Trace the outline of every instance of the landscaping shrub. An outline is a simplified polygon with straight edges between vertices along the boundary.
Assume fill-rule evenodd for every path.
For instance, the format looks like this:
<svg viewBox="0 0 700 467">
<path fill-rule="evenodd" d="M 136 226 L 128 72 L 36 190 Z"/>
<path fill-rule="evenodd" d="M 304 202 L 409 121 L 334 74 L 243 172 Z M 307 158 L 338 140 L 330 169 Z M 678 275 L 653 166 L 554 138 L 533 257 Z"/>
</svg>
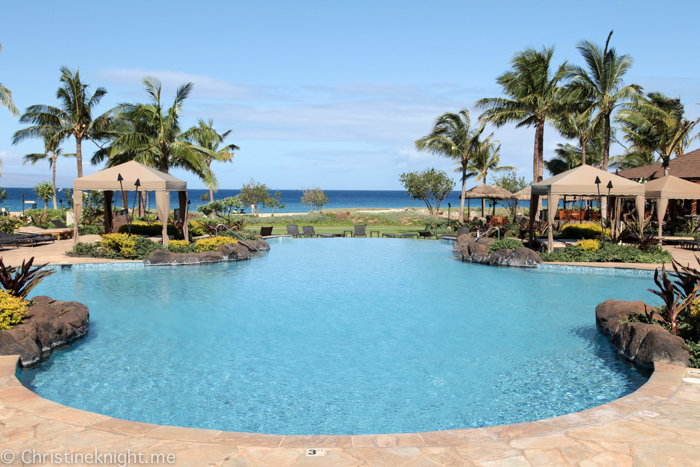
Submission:
<svg viewBox="0 0 700 467">
<path fill-rule="evenodd" d="M 160 236 L 162 235 L 162 223 L 159 222 L 150 224 L 145 222 L 133 222 L 131 225 L 131 235 Z M 168 223 L 167 231 L 168 235 L 172 235 L 177 239 L 182 239 L 183 237 L 182 232 L 173 225 Z M 118 233 L 125 234 L 129 231 L 128 224 L 124 224 L 118 229 Z"/>
<path fill-rule="evenodd" d="M 23 299 L 28 295 L 30 291 L 40 283 L 46 277 L 56 272 L 54 270 L 46 269 L 47 263 L 32 267 L 35 258 L 33 257 L 27 261 L 23 260 L 21 267 L 6 266 L 0 256 L 0 285 L 4 288 L 6 292 L 16 297 Z"/>
<path fill-rule="evenodd" d="M 100 253 L 98 245 L 93 243 L 89 243 L 79 242 L 70 250 L 65 253 L 73 256 L 82 256 L 99 257 Z"/>
<path fill-rule="evenodd" d="M 522 241 L 510 238 L 506 238 L 504 239 L 495 241 L 490 244 L 487 251 L 490 253 L 497 250 L 502 249 L 509 249 L 514 250 L 523 246 Z"/>
<path fill-rule="evenodd" d="M 578 239 L 594 239 L 602 235 L 602 227 L 598 224 L 589 223 L 585 224 L 565 224 L 560 231 L 561 235 L 567 238 Z M 608 233 L 610 229 L 606 229 L 606 233 Z"/>
<path fill-rule="evenodd" d="M 159 242 L 154 241 L 147 238 L 139 237 L 135 237 L 135 247 L 134 256 L 130 259 L 142 260 L 149 256 L 153 252 L 157 250 L 165 250 L 164 246 Z"/>
<path fill-rule="evenodd" d="M 80 226 L 79 229 L 79 234 L 82 235 L 101 235 L 104 231 L 104 226 L 100 225 L 86 225 L 84 226 Z"/>
<path fill-rule="evenodd" d="M 583 240 L 576 242 L 576 246 L 581 248 L 585 250 L 587 252 L 595 252 L 599 250 L 600 248 L 600 242 L 597 240 L 593 239 L 589 239 L 587 240 Z"/>
<path fill-rule="evenodd" d="M 28 302 L 18 297 L 11 295 L 4 291 L 0 291 L 0 330 L 6 330 L 17 324 L 21 323 L 27 312 L 28 306 Z"/>
<path fill-rule="evenodd" d="M 25 225 L 23 221 L 18 218 L 10 216 L 2 216 L 0 219 L 0 232 L 8 234 L 13 234 L 14 230 Z"/>
<path fill-rule="evenodd" d="M 101 247 L 109 254 L 128 259 L 132 259 L 135 255 L 136 245 L 135 236 L 121 233 L 117 233 L 115 234 L 107 234 L 103 236 L 101 241 L 99 242 Z"/>
<path fill-rule="evenodd" d="M 185 240 L 173 240 L 168 243 L 167 251 L 175 253 L 190 253 L 195 251 L 194 245 L 191 245 L 189 241 Z"/>
<path fill-rule="evenodd" d="M 216 251 L 218 245 L 221 245 L 234 243 L 238 243 L 236 240 L 229 237 L 222 236 L 212 238 L 199 240 L 195 243 L 195 251 L 198 253 L 206 251 Z"/>
<path fill-rule="evenodd" d="M 568 245 L 564 248 L 555 250 L 551 253 L 543 253 L 540 255 L 545 262 L 617 262 L 640 263 L 670 263 L 673 255 L 657 246 L 649 248 L 646 253 L 635 246 L 629 245 L 606 244 L 605 247 L 593 252 L 589 252 L 578 246 Z"/>
</svg>

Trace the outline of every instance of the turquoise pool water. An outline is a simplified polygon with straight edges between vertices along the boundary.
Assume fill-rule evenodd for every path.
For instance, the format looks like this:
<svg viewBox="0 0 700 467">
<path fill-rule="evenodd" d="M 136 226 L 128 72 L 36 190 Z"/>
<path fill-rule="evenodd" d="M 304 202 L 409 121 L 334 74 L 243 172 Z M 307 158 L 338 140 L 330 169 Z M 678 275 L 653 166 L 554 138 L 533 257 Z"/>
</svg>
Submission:
<svg viewBox="0 0 700 467">
<path fill-rule="evenodd" d="M 50 277 L 34 291 L 57 298 L 87 303 L 91 313 L 90 336 L 69 350 L 57 353 L 39 369 L 21 373 L 21 382 L 42 396 L 73 407 L 134 421 L 234 431 L 291 434 L 356 434 L 409 432 L 477 427 L 529 421 L 583 410 L 625 396 L 645 382 L 647 378 L 616 359 L 606 339 L 595 330 L 594 306 L 607 298 L 653 300 L 650 277 L 593 275 L 491 267 L 458 262 L 448 245 L 431 241 L 385 239 L 302 239 L 272 246 L 272 251 L 248 262 L 179 268 L 95 269 L 64 270 Z"/>
</svg>

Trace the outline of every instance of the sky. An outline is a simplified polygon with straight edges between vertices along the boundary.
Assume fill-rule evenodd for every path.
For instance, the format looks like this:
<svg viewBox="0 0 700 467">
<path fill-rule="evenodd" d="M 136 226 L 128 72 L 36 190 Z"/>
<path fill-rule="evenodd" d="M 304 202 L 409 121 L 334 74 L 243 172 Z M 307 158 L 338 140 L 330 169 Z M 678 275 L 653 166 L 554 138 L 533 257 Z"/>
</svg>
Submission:
<svg viewBox="0 0 700 467">
<path fill-rule="evenodd" d="M 95 111 L 97 116 L 120 103 L 148 101 L 141 80 L 148 74 L 162 81 L 164 101 L 170 106 L 178 86 L 191 81 L 195 87 L 181 114 L 184 129 L 210 117 L 219 131 L 232 130 L 227 142 L 239 146 L 232 163 L 213 163 L 221 188 L 238 189 L 251 178 L 273 189 L 297 189 L 314 185 L 329 190 L 401 190 L 400 173 L 435 167 L 458 179 L 451 161 L 415 150 L 414 141 L 429 133 L 437 116 L 467 108 L 476 122 L 480 112 L 472 107 L 479 98 L 502 96 L 496 78 L 509 69 L 513 54 L 528 47 L 556 46 L 554 62 L 583 64 L 576 47 L 583 39 L 602 44 L 613 29 L 612 46 L 636 60 L 624 82 L 640 84 L 646 91 L 659 91 L 684 101 L 688 118 L 700 118 L 700 63 L 696 60 L 694 35 L 700 4 L 696 1 L 669 1 L 659 11 L 658 2 L 625 0 L 576 2 L 370 1 L 164 2 L 142 1 L 101 2 L 74 0 L 69 8 L 55 1 L 9 2 L 3 5 L 3 21 L 0 30 L 0 83 L 11 90 L 19 111 L 36 104 L 56 105 L 61 65 L 80 70 L 83 82 L 109 91 Z M 49 163 L 22 165 L 22 156 L 44 150 L 39 139 L 12 145 L 12 134 L 23 127 L 5 108 L 0 108 L 0 158 L 3 162 L 0 187 L 28 187 L 50 179 Z M 501 164 L 514 166 L 529 182 L 532 178 L 534 128 L 490 128 L 501 143 Z M 63 158 L 57 163 L 57 186 L 69 187 L 77 174 L 75 159 Z M 556 145 L 565 141 L 551 128 L 545 130 L 545 159 L 551 159 Z M 105 168 L 88 162 L 97 147 L 89 143 L 83 145 L 85 175 Z M 172 174 L 186 180 L 190 188 L 203 188 L 196 176 L 176 169 Z M 62 145 L 66 152 L 75 152 L 75 142 L 71 138 Z M 623 152 L 619 146 L 610 155 Z"/>
</svg>

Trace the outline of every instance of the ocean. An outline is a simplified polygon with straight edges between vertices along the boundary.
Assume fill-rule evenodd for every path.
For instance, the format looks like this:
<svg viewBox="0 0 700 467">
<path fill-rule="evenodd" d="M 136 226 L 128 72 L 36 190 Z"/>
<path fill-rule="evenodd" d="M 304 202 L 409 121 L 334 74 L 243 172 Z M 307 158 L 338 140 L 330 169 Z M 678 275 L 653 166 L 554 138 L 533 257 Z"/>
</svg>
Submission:
<svg viewBox="0 0 700 467">
<path fill-rule="evenodd" d="M 326 190 L 329 203 L 323 208 L 330 209 L 357 208 L 380 208 L 395 209 L 409 207 L 417 208 L 426 207 L 425 203 L 420 200 L 413 200 L 405 191 L 397 190 Z M 37 208 L 43 208 L 43 201 L 39 200 L 31 188 L 5 188 L 8 197 L 0 206 L 9 207 L 11 211 L 16 212 L 22 211 L 22 201 L 24 193 L 25 209 L 30 209 L 35 202 Z M 279 190 L 285 207 L 276 212 L 284 212 L 305 213 L 310 211 L 310 207 L 301 203 L 302 190 Z M 190 211 L 195 211 L 197 206 L 204 204 L 201 199 L 201 195 L 208 194 L 208 190 L 202 189 L 190 189 L 187 196 L 191 202 Z M 440 210 L 448 210 L 448 203 L 452 205 L 452 209 L 459 209 L 459 191 L 454 191 L 441 203 Z M 238 195 L 241 190 L 229 190 L 221 189 L 213 195 L 217 200 Z M 177 192 L 171 192 L 171 209 L 178 208 L 178 199 Z M 151 209 L 155 209 L 155 193 L 149 192 Z M 471 199 L 472 208 L 481 207 L 481 199 Z M 134 207 L 134 192 L 129 192 L 129 207 Z M 58 198 L 65 203 L 65 193 L 62 189 L 58 194 Z M 530 202 L 521 202 L 521 206 L 527 206 Z M 263 212 L 271 212 L 268 207 Z M 52 208 L 52 201 L 47 205 Z M 270 195 L 275 195 L 271 190 Z M 121 200 L 121 196 L 116 197 Z"/>
</svg>

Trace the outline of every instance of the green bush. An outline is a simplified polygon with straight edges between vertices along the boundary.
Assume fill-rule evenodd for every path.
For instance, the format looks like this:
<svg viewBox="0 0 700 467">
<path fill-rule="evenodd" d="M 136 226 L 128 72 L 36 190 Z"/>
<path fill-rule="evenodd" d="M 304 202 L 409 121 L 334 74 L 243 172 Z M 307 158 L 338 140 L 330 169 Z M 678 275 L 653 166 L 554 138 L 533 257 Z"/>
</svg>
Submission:
<svg viewBox="0 0 700 467">
<path fill-rule="evenodd" d="M 47 209 L 47 213 L 48 220 L 59 219 L 65 222 L 66 220 L 66 209 Z M 25 210 L 25 216 L 33 217 L 31 219 L 36 219 L 44 214 L 44 209 L 31 209 L 29 210 Z"/>
<path fill-rule="evenodd" d="M 594 239 L 602 235 L 602 229 L 599 224 L 588 223 L 584 224 L 565 224 L 560 231 L 561 235 L 567 238 L 578 239 Z"/>
<path fill-rule="evenodd" d="M 0 232 L 8 234 L 13 234 L 14 230 L 26 224 L 20 219 L 15 217 L 9 216 L 0 216 Z"/>
<path fill-rule="evenodd" d="M 503 238 L 505 239 L 495 241 L 490 244 L 488 248 L 488 253 L 496 251 L 500 249 L 509 249 L 514 250 L 523 246 L 522 241 L 510 238 Z"/>
<path fill-rule="evenodd" d="M 99 257 L 101 256 L 99 247 L 96 244 L 90 243 L 79 242 L 70 250 L 66 252 L 68 255 L 77 256 L 82 256 Z"/>
<path fill-rule="evenodd" d="M 87 225 L 83 226 L 80 226 L 79 230 L 79 234 L 82 235 L 100 235 L 105 232 L 104 231 L 104 226 L 100 225 Z"/>
<path fill-rule="evenodd" d="M 175 240 L 168 243 L 167 251 L 175 253 L 192 253 L 196 251 L 195 245 L 186 240 Z"/>
<path fill-rule="evenodd" d="M 150 236 L 162 236 L 162 224 L 160 223 L 147 224 L 147 223 L 138 222 L 138 223 L 131 223 L 131 234 L 141 236 L 141 235 Z M 182 239 L 183 237 L 182 232 L 173 225 L 168 223 L 167 231 L 168 235 L 172 235 L 177 239 Z M 118 233 L 125 234 L 129 231 L 128 224 L 124 224 L 118 229 Z"/>
<path fill-rule="evenodd" d="M 668 252 L 657 246 L 649 248 L 646 253 L 635 246 L 629 245 L 608 244 L 604 247 L 594 252 L 589 252 L 578 246 L 568 245 L 564 248 L 555 250 L 551 253 L 542 253 L 541 256 L 544 262 L 615 262 L 638 263 L 669 263 L 672 259 L 672 255 Z"/>
</svg>

